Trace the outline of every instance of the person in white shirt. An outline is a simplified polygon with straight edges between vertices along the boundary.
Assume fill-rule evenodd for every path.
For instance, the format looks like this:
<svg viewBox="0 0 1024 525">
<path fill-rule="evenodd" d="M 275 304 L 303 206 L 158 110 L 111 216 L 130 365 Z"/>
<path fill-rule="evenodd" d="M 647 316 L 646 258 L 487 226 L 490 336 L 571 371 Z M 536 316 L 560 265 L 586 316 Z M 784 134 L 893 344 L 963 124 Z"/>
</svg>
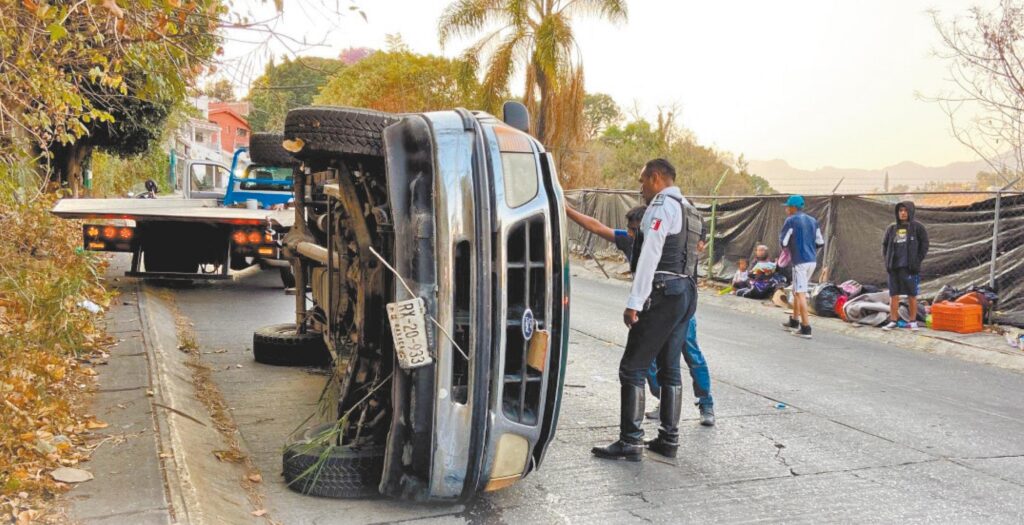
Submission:
<svg viewBox="0 0 1024 525">
<path fill-rule="evenodd" d="M 634 279 L 623 315 L 624 322 L 630 329 L 625 351 L 619 365 L 621 394 L 619 439 L 610 445 L 592 448 L 592 453 L 600 458 L 640 461 L 645 446 L 653 452 L 669 457 L 675 457 L 678 449 L 678 427 L 682 398 L 680 360 L 690 320 L 696 308 L 696 284 L 697 246 L 704 228 L 700 217 L 675 185 L 676 169 L 665 159 L 655 159 L 646 163 L 640 175 L 641 193 L 648 206 L 633 245 L 634 255 L 630 258 Z M 645 385 L 647 371 L 656 359 L 658 367 L 658 382 L 660 386 L 660 425 L 658 437 L 645 443 L 643 430 Z"/>
</svg>

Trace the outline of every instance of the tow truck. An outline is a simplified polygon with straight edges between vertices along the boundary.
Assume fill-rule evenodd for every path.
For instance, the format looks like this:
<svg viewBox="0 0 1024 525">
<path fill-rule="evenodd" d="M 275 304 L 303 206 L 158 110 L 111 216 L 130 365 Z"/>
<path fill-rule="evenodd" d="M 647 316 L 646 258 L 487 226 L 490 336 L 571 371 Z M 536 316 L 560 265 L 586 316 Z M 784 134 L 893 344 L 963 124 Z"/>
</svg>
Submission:
<svg viewBox="0 0 1024 525">
<path fill-rule="evenodd" d="M 297 163 L 281 146 L 281 134 L 257 133 L 252 135 L 250 148 L 240 148 L 235 152 L 230 169 L 221 162 L 206 160 L 186 160 L 178 164 L 180 169 L 172 171 L 174 194 L 168 196 L 158 195 L 156 183 L 147 180 L 146 191 L 128 198 L 86 199 L 61 199 L 51 211 L 62 218 L 85 219 L 82 229 L 84 250 L 132 253 L 132 261 L 127 276 L 149 279 L 172 280 L 214 280 L 231 278 L 230 270 L 241 270 L 253 265 L 280 270 L 283 285 L 287 288 L 294 286 L 290 262 L 282 257 L 281 240 L 294 223 L 294 212 L 286 208 L 292 198 L 292 172 Z M 252 162 L 243 168 L 241 158 L 247 152 Z"/>
</svg>

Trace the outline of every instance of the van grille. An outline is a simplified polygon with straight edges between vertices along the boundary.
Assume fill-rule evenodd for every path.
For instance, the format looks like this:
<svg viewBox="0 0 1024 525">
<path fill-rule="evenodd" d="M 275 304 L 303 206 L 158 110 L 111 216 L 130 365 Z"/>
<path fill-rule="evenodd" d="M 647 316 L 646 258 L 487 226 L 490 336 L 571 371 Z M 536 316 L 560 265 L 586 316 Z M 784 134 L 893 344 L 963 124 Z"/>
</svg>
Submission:
<svg viewBox="0 0 1024 525">
<path fill-rule="evenodd" d="M 526 315 L 527 307 L 531 312 L 535 330 L 547 329 L 546 311 L 550 301 L 547 295 L 547 280 L 551 274 L 546 266 L 546 216 L 536 216 L 521 222 L 512 227 L 506 241 L 505 250 L 507 263 L 506 270 L 507 279 L 505 293 L 507 314 L 503 395 L 502 402 L 504 414 L 509 420 L 532 426 L 537 424 L 541 398 L 542 372 L 527 367 L 527 357 L 529 342 L 524 335 L 524 320 L 528 322 L 531 316 Z"/>
</svg>

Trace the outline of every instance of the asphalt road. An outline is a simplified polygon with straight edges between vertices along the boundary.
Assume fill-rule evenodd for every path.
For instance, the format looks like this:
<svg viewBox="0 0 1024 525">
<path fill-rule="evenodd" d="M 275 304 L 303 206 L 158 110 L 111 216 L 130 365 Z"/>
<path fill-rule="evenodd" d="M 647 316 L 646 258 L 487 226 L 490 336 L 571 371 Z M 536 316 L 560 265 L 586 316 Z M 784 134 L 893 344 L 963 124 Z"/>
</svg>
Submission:
<svg viewBox="0 0 1024 525">
<path fill-rule="evenodd" d="M 276 273 L 266 272 L 246 280 L 173 290 L 179 310 L 192 320 L 200 347 L 238 427 L 242 444 L 264 474 L 265 507 L 281 523 L 368 523 L 410 520 L 425 523 L 801 522 L 937 522 L 1016 523 L 1024 522 L 1024 375 L 1013 372 L 818 330 L 811 342 L 792 337 L 778 327 L 780 319 L 741 313 L 723 306 L 703 305 L 698 308 L 699 337 L 711 369 L 718 424 L 714 429 L 698 426 L 696 409 L 684 409 L 680 456 L 675 462 L 649 455 L 642 463 L 611 462 L 592 458 L 589 447 L 612 439 L 618 430 L 617 365 L 627 333 L 620 320 L 627 290 L 623 283 L 573 279 L 570 359 L 559 431 L 540 470 L 508 490 L 482 495 L 467 507 L 408 504 L 388 500 L 348 501 L 311 498 L 288 491 L 280 476 L 280 452 L 285 436 L 313 412 L 326 377 L 309 370 L 269 367 L 252 362 L 251 332 L 259 326 L 291 320 L 294 298 L 281 293 Z"/>
</svg>

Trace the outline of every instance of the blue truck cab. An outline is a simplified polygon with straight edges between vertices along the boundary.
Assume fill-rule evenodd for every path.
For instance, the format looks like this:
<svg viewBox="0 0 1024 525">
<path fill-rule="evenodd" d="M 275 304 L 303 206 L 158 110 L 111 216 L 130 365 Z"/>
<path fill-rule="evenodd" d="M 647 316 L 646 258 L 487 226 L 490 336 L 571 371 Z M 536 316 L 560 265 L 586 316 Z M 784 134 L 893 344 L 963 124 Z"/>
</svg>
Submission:
<svg viewBox="0 0 1024 525">
<path fill-rule="evenodd" d="M 232 160 L 229 183 L 223 201 L 223 206 L 231 206 L 245 203 L 249 200 L 256 200 L 260 209 L 268 209 L 276 205 L 283 205 L 293 200 L 293 192 L 292 183 L 293 167 L 253 163 L 241 167 L 240 156 L 248 152 L 248 148 L 243 147 L 236 150 Z"/>
</svg>

